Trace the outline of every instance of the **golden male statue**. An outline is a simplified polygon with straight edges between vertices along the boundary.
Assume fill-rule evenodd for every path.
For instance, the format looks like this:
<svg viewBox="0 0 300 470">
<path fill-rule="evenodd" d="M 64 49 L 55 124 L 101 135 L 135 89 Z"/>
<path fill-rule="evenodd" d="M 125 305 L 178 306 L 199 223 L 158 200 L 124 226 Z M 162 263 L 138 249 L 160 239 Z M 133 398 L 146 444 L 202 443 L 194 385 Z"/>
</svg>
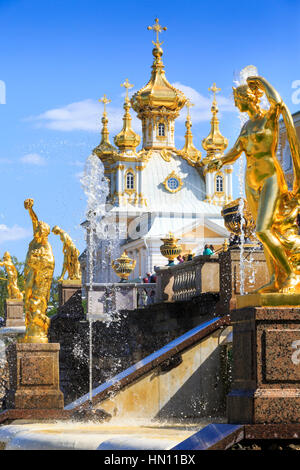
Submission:
<svg viewBox="0 0 300 470">
<path fill-rule="evenodd" d="M 81 275 L 80 264 L 78 260 L 79 255 L 79 251 L 76 247 L 70 236 L 64 230 L 57 226 L 53 226 L 52 231 L 53 233 L 60 236 L 60 238 L 63 243 L 63 247 L 64 259 L 62 272 L 59 281 L 63 281 L 65 273 L 68 272 L 68 280 L 75 281 L 81 281 Z"/>
<path fill-rule="evenodd" d="M 208 164 L 208 171 L 220 169 L 224 165 L 233 163 L 244 152 L 247 159 L 245 179 L 245 189 L 247 201 L 251 212 L 256 224 L 256 234 L 263 245 L 271 282 L 259 289 L 260 293 L 276 292 L 287 293 L 300 293 L 300 240 L 297 220 L 300 198 L 300 146 L 291 114 L 276 90 L 264 78 L 255 76 L 247 78 L 247 85 L 242 85 L 233 89 L 235 104 L 241 112 L 248 112 L 249 120 L 245 123 L 235 144 L 223 157 L 214 160 Z M 285 124 L 293 161 L 294 177 L 293 191 L 288 191 L 284 173 L 276 157 L 279 135 L 279 120 L 281 113 Z M 258 103 L 264 92 L 270 104 L 269 110 L 263 110 Z"/>
<path fill-rule="evenodd" d="M 16 268 L 12 261 L 11 257 L 9 252 L 5 252 L 3 256 L 3 260 L 4 261 L 0 262 L 0 266 L 4 266 L 7 274 L 7 279 L 8 285 L 7 283 L 8 298 L 11 299 L 16 299 L 21 300 L 23 299 L 23 295 L 20 290 L 19 290 L 17 281 L 18 279 L 18 273 Z"/>
<path fill-rule="evenodd" d="M 25 278 L 25 320 L 26 330 L 25 335 L 21 341 L 27 343 L 48 343 L 47 333 L 50 321 L 46 314 L 54 268 L 55 263 L 51 245 L 48 240 L 48 236 L 50 233 L 50 228 L 48 224 L 39 220 L 32 208 L 33 204 L 33 199 L 25 199 L 24 206 L 28 211 L 32 221 L 34 239 L 30 242 L 25 263 L 25 268 L 24 272 Z"/>
</svg>

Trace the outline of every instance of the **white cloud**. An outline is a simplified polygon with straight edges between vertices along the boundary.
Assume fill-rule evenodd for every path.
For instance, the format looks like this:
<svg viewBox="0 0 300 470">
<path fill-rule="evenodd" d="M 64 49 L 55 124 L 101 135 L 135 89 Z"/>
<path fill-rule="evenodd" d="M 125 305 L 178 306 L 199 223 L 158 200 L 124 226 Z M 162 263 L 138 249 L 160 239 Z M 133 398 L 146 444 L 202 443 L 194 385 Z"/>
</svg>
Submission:
<svg viewBox="0 0 300 470">
<path fill-rule="evenodd" d="M 46 159 L 39 154 L 37 153 L 29 153 L 20 158 L 20 161 L 25 164 L 35 165 L 40 166 L 42 166 L 46 164 Z"/>
<path fill-rule="evenodd" d="M 101 120 L 103 112 L 103 105 L 97 101 L 90 99 L 76 102 L 57 108 L 49 110 L 37 116 L 30 117 L 27 120 L 35 122 L 38 127 L 45 127 L 49 129 L 61 131 L 88 131 L 100 133 L 102 126 Z M 190 98 L 195 105 L 191 110 L 192 118 L 194 122 L 207 121 L 211 119 L 211 109 L 212 97 L 206 97 L 191 87 L 190 87 L 177 82 L 172 85 L 183 91 L 186 96 Z M 113 137 L 122 129 L 124 112 L 123 105 L 117 106 L 110 104 L 107 106 L 108 124 L 109 131 Z M 232 112 L 234 108 L 233 102 L 229 99 L 221 95 L 218 95 L 218 105 L 221 112 Z M 136 116 L 135 112 L 131 109 L 132 127 L 137 133 L 141 134 L 141 122 Z M 187 113 L 184 109 L 178 119 L 180 121 L 184 121 Z"/>
<path fill-rule="evenodd" d="M 35 121 L 38 126 L 60 131 L 90 131 L 100 133 L 102 126 L 101 120 L 103 112 L 103 105 L 96 101 L 89 99 L 87 99 L 82 101 L 69 104 L 63 107 L 50 110 L 35 117 L 28 118 L 28 120 Z M 124 110 L 121 106 L 119 107 L 109 105 L 107 106 L 108 124 L 109 132 L 114 135 L 122 130 Z M 137 133 L 141 131 L 141 122 L 132 114 L 132 124 Z"/>
<path fill-rule="evenodd" d="M 11 227 L 9 227 L 4 224 L 0 224 L 0 243 L 4 243 L 2 242 L 17 240 L 29 237 L 33 233 L 27 229 L 24 228 L 17 225 L 15 225 Z"/>
<path fill-rule="evenodd" d="M 209 121 L 211 118 L 211 113 L 212 97 L 206 97 L 193 88 L 182 84 L 180 82 L 176 82 L 171 85 L 183 92 L 187 98 L 189 98 L 194 105 L 190 110 L 191 117 L 193 122 L 195 123 L 203 121 Z M 217 101 L 220 112 L 235 112 L 233 101 L 226 97 L 221 95 L 217 95 Z M 186 117 L 186 111 L 187 110 L 183 109 L 178 117 L 178 121 L 185 121 Z"/>
</svg>

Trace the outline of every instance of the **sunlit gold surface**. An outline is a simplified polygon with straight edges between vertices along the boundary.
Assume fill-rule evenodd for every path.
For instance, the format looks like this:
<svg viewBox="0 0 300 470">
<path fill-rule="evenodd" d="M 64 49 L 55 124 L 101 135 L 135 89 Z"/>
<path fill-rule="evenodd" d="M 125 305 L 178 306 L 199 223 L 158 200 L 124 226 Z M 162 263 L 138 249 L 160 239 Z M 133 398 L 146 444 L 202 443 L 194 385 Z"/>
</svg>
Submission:
<svg viewBox="0 0 300 470">
<path fill-rule="evenodd" d="M 124 251 L 122 255 L 117 259 L 112 261 L 112 267 L 118 277 L 120 277 L 121 281 L 127 281 L 129 276 L 134 269 L 136 264 L 136 260 L 134 260 L 128 257 L 126 251 Z"/>
<path fill-rule="evenodd" d="M 241 225 L 240 208 L 240 202 L 242 198 L 239 198 L 224 205 L 221 214 L 224 219 L 224 223 L 226 227 L 231 233 L 241 237 L 242 229 L 246 238 L 253 238 L 255 231 L 255 222 L 250 211 L 246 200 L 244 200 L 243 215 L 243 222 Z"/>
<path fill-rule="evenodd" d="M 135 150 L 139 144 L 141 139 L 139 135 L 134 132 L 131 126 L 132 119 L 130 115 L 129 110 L 131 106 L 130 101 L 128 94 L 128 90 L 134 86 L 128 82 L 127 78 L 124 83 L 120 85 L 126 89 L 126 94 L 124 106 L 125 113 L 123 119 L 123 128 L 121 132 L 116 136 L 115 135 L 114 141 L 121 151 L 128 150 Z"/>
<path fill-rule="evenodd" d="M 7 286 L 8 298 L 11 299 L 17 299 L 21 300 L 23 299 L 23 295 L 20 290 L 19 290 L 17 281 L 18 279 L 18 273 L 16 268 L 13 263 L 9 252 L 5 252 L 3 256 L 3 260 L 4 261 L 0 262 L 0 266 L 4 266 L 7 274 Z"/>
<path fill-rule="evenodd" d="M 68 273 L 67 280 L 72 281 L 76 280 L 77 281 L 81 281 L 81 273 L 80 264 L 78 259 L 80 252 L 76 247 L 70 236 L 64 230 L 57 226 L 53 226 L 52 231 L 53 233 L 60 236 L 60 238 L 63 244 L 63 250 L 64 256 L 63 267 L 61 275 L 58 281 L 63 281 L 66 273 Z"/>
<path fill-rule="evenodd" d="M 246 85 L 242 85 L 234 89 L 235 104 L 241 112 L 247 112 L 250 118 L 244 125 L 234 146 L 224 157 L 212 161 L 208 166 L 209 170 L 217 170 L 225 164 L 232 164 L 244 152 L 247 158 L 247 163 L 245 179 L 245 188 L 247 200 L 253 217 L 256 223 L 256 234 L 263 245 L 270 275 L 270 283 L 259 290 L 260 293 L 278 292 L 283 293 L 300 293 L 300 239 L 298 232 L 297 220 L 300 198 L 300 146 L 291 114 L 276 90 L 263 77 L 249 77 Z M 281 113 L 285 124 L 293 162 L 294 176 L 294 184 L 292 192 L 288 190 L 283 171 L 276 157 L 279 133 L 278 123 Z M 259 102 L 264 92 L 271 106 L 268 111 L 261 109 Z"/>
<path fill-rule="evenodd" d="M 50 321 L 46 314 L 54 268 L 55 263 L 51 245 L 48 240 L 48 236 L 50 233 L 50 228 L 48 224 L 39 220 L 32 208 L 33 206 L 33 199 L 25 199 L 24 206 L 28 211 L 32 221 L 34 239 L 30 242 L 25 262 L 24 277 L 25 275 L 25 322 L 26 328 L 25 335 L 19 342 L 32 343 L 48 343 L 47 333 Z"/>
<path fill-rule="evenodd" d="M 169 260 L 169 264 L 172 264 L 174 260 L 182 251 L 182 247 L 176 243 L 180 240 L 176 238 L 172 232 L 169 232 L 168 237 L 161 239 L 164 243 L 160 247 L 161 254 Z"/>
<path fill-rule="evenodd" d="M 99 156 L 104 163 L 105 163 L 106 158 L 112 156 L 110 155 L 116 153 L 116 148 L 112 146 L 109 140 L 108 121 L 106 109 L 106 105 L 110 103 L 112 101 L 107 98 L 105 94 L 104 95 L 104 96 L 98 101 L 103 103 L 104 107 L 103 114 L 103 116 L 101 120 L 103 125 L 101 133 L 102 136 L 100 144 L 93 150 L 94 153 Z"/>
<path fill-rule="evenodd" d="M 261 307 L 267 306 L 271 307 L 298 306 L 300 305 L 300 293 L 261 293 L 256 293 L 236 296 L 236 308 L 242 308 L 254 306 Z"/>
<path fill-rule="evenodd" d="M 213 100 L 211 110 L 212 114 L 211 125 L 211 130 L 209 134 L 206 138 L 202 140 L 202 144 L 203 148 L 207 151 L 207 156 L 203 159 L 203 163 L 206 164 L 218 155 L 222 155 L 224 151 L 228 145 L 228 140 L 221 133 L 219 129 L 219 121 L 217 116 L 218 112 L 218 108 L 216 98 L 216 93 L 222 89 L 216 87 L 215 82 L 208 90 L 213 92 Z"/>
<path fill-rule="evenodd" d="M 133 95 L 131 102 L 133 108 L 142 120 L 155 115 L 160 117 L 165 116 L 175 119 L 179 114 L 180 109 L 184 106 L 186 99 L 185 95 L 179 90 L 172 86 L 168 81 L 165 76 L 164 66 L 162 60 L 163 51 L 160 46 L 163 44 L 159 42 L 158 34 L 167 29 L 160 26 L 157 18 L 156 17 L 154 26 L 147 28 L 155 31 L 156 35 L 156 42 L 152 42 L 155 46 L 152 52 L 154 57 L 154 61 L 152 67 L 152 72 L 150 80 L 143 88 Z"/>
<path fill-rule="evenodd" d="M 180 155 L 193 165 L 198 164 L 201 159 L 201 152 L 194 146 L 193 141 L 193 137 L 191 129 L 192 125 L 190 111 L 190 107 L 194 106 L 189 99 L 186 102 L 187 111 L 187 115 L 185 124 L 187 130 L 185 136 L 185 144 L 182 150 L 176 152 Z"/>
</svg>

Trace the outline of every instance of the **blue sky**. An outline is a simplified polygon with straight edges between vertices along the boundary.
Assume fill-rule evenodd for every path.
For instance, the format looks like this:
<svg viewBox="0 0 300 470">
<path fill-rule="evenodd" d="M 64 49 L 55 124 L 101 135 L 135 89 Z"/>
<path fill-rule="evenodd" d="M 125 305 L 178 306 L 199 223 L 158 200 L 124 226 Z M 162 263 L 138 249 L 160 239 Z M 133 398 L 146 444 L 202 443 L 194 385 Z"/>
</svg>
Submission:
<svg viewBox="0 0 300 470">
<path fill-rule="evenodd" d="M 292 112 L 300 110 L 300 104 L 292 103 L 292 82 L 300 79 L 300 2 L 295 0 L 206 2 L 199 0 L 148 1 L 56 0 L 0 0 L 0 79 L 6 84 L 6 104 L 0 104 L 0 175 L 2 198 L 0 209 L 0 257 L 6 249 L 24 261 L 31 236 L 31 223 L 22 203 L 26 197 L 34 197 L 37 215 L 52 226 L 57 224 L 69 232 L 81 251 L 84 247 L 84 233 L 79 224 L 84 220 L 85 198 L 79 180 L 85 160 L 100 139 L 99 129 L 102 107 L 97 101 L 105 92 L 112 101 L 110 105 L 111 139 L 122 127 L 122 106 L 124 90 L 119 86 L 127 77 L 137 91 L 149 80 L 152 61 L 152 41 L 154 34 L 146 29 L 158 17 L 162 25 L 169 29 L 162 35 L 164 55 L 163 59 L 168 80 L 190 95 L 196 104 L 192 110 L 194 142 L 201 151 L 201 141 L 209 133 L 210 105 L 209 87 L 214 81 L 222 90 L 219 96 L 221 130 L 231 146 L 238 134 L 239 120 L 232 104 L 231 94 L 234 76 L 246 65 L 255 64 L 260 74 L 266 77 L 280 93 Z M 56 259 L 56 274 L 60 272 L 62 260 L 60 240 L 52 234 L 50 238 Z M 183 147 L 184 112 L 176 124 L 176 143 L 179 148 Z M 134 128 L 138 131 L 138 122 L 134 119 Z M 238 197 L 238 183 L 234 195 Z"/>
</svg>

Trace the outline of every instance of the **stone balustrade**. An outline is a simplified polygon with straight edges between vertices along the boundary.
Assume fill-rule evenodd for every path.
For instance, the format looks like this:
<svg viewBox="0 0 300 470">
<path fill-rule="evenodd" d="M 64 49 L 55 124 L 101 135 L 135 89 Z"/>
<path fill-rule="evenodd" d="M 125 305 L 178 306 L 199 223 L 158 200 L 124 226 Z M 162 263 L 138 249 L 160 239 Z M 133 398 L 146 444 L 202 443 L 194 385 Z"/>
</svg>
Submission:
<svg viewBox="0 0 300 470">
<path fill-rule="evenodd" d="M 157 282 L 155 302 L 170 302 L 188 300 L 205 292 L 220 292 L 219 276 L 220 278 L 219 259 L 218 255 L 206 256 L 201 255 L 193 258 L 193 260 L 172 266 L 158 267 L 155 269 L 157 276 Z"/>
<path fill-rule="evenodd" d="M 263 251 L 255 246 L 247 246 L 242 253 L 237 249 L 222 251 L 218 254 L 207 256 L 201 255 L 193 258 L 193 260 L 172 266 L 160 267 L 156 268 L 157 282 L 155 302 L 172 302 L 189 300 L 204 293 L 219 293 L 219 303 L 216 311 L 221 314 L 226 314 L 231 310 L 236 308 L 236 296 L 241 294 L 241 271 L 243 268 L 244 288 L 244 293 L 251 293 L 268 282 L 269 276 Z"/>
</svg>

